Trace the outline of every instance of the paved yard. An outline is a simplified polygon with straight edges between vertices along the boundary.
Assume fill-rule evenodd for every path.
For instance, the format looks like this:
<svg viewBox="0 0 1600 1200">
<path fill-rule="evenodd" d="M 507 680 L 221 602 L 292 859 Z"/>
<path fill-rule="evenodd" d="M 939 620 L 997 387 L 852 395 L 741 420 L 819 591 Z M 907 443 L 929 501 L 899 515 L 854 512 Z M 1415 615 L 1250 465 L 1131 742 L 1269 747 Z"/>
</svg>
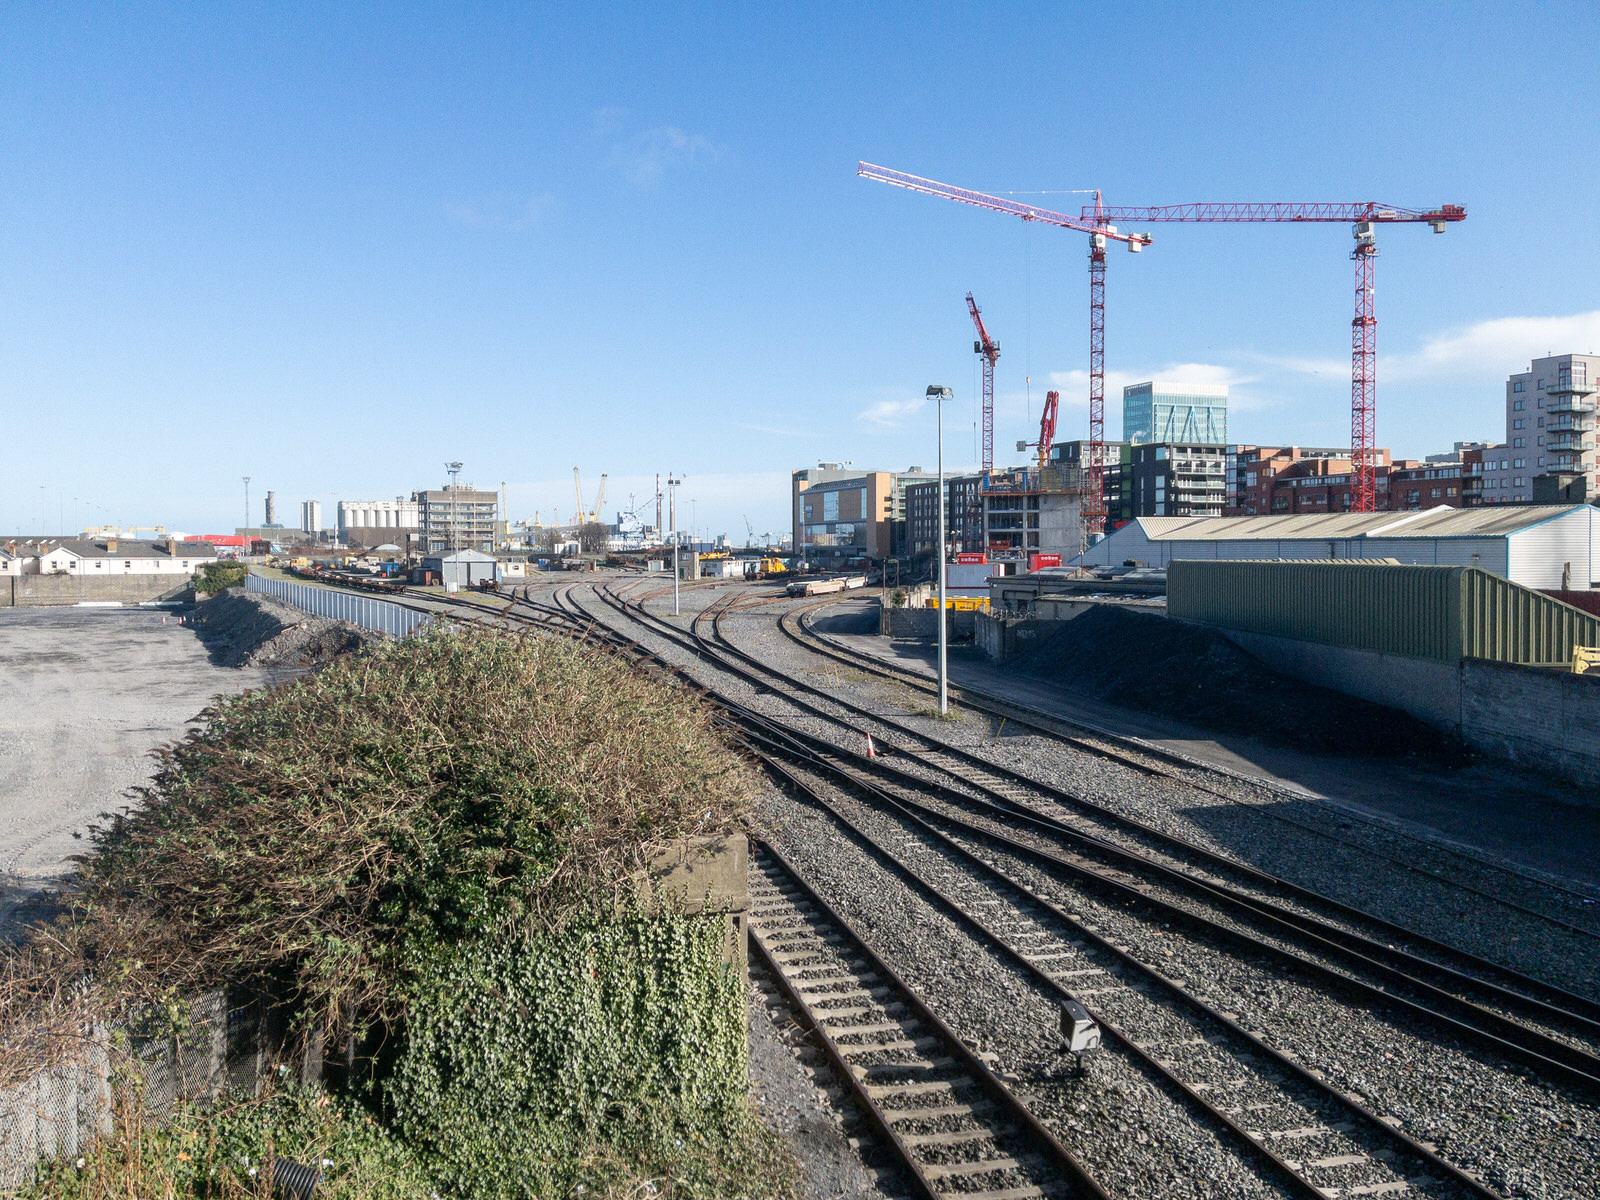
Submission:
<svg viewBox="0 0 1600 1200">
<path fill-rule="evenodd" d="M 187 724 L 215 695 L 260 685 L 268 680 L 266 671 L 216 667 L 192 631 L 159 611 L 131 609 L 20 608 L 0 610 L 0 927 L 16 905 L 69 868 L 68 857 L 83 850 L 88 842 L 76 838 L 99 814 L 123 805 L 126 790 L 151 778 L 151 749 L 183 736 Z"/>
</svg>

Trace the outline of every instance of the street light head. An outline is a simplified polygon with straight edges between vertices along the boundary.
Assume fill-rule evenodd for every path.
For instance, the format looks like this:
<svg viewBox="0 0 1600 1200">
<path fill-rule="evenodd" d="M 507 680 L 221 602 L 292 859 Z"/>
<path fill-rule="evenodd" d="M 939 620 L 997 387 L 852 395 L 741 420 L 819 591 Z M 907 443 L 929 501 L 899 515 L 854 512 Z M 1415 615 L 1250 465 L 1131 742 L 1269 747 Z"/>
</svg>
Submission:
<svg viewBox="0 0 1600 1200">
<path fill-rule="evenodd" d="M 929 385 L 926 390 L 926 397 L 941 400 L 949 399 L 953 397 L 953 393 L 952 389 L 946 386 L 934 385 Z"/>
</svg>

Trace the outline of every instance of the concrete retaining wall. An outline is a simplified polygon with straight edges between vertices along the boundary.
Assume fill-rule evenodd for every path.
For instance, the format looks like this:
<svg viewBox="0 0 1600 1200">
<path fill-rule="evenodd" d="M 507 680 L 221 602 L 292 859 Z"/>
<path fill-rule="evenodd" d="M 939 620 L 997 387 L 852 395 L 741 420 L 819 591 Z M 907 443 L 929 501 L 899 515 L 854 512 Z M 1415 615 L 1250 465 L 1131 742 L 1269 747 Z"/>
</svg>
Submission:
<svg viewBox="0 0 1600 1200">
<path fill-rule="evenodd" d="M 1030 617 L 993 616 L 986 613 L 977 613 L 975 624 L 975 643 L 986 656 L 1000 662 L 1008 661 L 1026 652 L 1050 636 L 1061 627 L 1064 619 L 1042 619 Z"/>
<path fill-rule="evenodd" d="M 25 606 L 61 606 L 87 602 L 135 604 L 159 600 L 193 600 L 191 576 L 178 574 L 157 574 L 102 577 L 44 574 L 0 577 L 0 607 Z"/>
<path fill-rule="evenodd" d="M 1358 650 L 1224 629 L 1222 633 L 1280 673 L 1406 711 L 1437 728 L 1460 736 L 1464 744 L 1475 751 L 1551 772 L 1591 790 L 1565 798 L 1600 807 L 1600 699 L 1600 674 L 1575 675 L 1560 670 L 1467 659 L 1454 664 L 1367 650 Z"/>
<path fill-rule="evenodd" d="M 1600 675 L 1563 673 L 1548 669 L 1467 659 L 1461 665 L 1461 731 L 1467 744 L 1488 753 L 1541 768 L 1592 788 L 1582 802 L 1600 806 Z"/>
<path fill-rule="evenodd" d="M 937 608 L 887 607 L 882 610 L 881 634 L 893 638 L 918 638 L 930 640 L 937 640 Z M 948 613 L 948 635 L 952 640 L 974 637 L 976 611 L 952 611 Z"/>
</svg>

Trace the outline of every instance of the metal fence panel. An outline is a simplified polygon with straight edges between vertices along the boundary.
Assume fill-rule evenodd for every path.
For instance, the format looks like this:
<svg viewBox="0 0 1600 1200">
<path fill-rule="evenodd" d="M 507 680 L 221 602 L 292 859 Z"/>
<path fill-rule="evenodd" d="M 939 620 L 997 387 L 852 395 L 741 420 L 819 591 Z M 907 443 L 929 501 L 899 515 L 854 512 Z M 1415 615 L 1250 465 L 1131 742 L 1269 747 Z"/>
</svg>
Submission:
<svg viewBox="0 0 1600 1200">
<path fill-rule="evenodd" d="M 399 638 L 408 636 L 432 620 L 430 614 L 373 597 L 251 573 L 246 579 L 247 591 L 269 595 L 319 616 L 348 622 L 363 628 Z"/>
<path fill-rule="evenodd" d="M 1571 662 L 1574 646 L 1600 646 L 1600 618 L 1479 568 L 1382 563 L 1365 560 L 1307 562 L 1178 560 L 1168 566 L 1168 612 L 1171 617 L 1216 626 L 1322 644 L 1452 662 L 1468 657 L 1519 664 Z"/>
</svg>

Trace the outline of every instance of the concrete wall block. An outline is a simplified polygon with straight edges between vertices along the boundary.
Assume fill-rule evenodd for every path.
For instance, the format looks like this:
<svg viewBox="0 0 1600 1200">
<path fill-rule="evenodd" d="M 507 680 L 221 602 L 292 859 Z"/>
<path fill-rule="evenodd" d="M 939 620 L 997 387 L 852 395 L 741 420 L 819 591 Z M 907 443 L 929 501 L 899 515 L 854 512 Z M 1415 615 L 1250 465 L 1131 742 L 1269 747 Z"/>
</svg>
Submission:
<svg viewBox="0 0 1600 1200">
<path fill-rule="evenodd" d="M 135 604 L 159 600 L 192 599 L 193 593 L 188 572 L 134 575 L 115 575 L 103 577 L 64 575 L 25 575 L 0 578 L 0 606 L 58 606 L 89 602 Z"/>
<path fill-rule="evenodd" d="M 1591 789 L 1600 788 L 1600 679 L 1552 670 L 1475 660 L 1463 662 L 1463 739 L 1473 748 L 1556 774 Z M 1598 803 L 1586 792 L 1567 797 L 1573 801 Z"/>
<path fill-rule="evenodd" d="M 1443 731 L 1456 732 L 1462 728 L 1463 683 L 1457 665 L 1369 650 L 1358 650 L 1240 631 L 1221 629 L 1222 634 L 1282 674 L 1407 712 Z"/>
</svg>

